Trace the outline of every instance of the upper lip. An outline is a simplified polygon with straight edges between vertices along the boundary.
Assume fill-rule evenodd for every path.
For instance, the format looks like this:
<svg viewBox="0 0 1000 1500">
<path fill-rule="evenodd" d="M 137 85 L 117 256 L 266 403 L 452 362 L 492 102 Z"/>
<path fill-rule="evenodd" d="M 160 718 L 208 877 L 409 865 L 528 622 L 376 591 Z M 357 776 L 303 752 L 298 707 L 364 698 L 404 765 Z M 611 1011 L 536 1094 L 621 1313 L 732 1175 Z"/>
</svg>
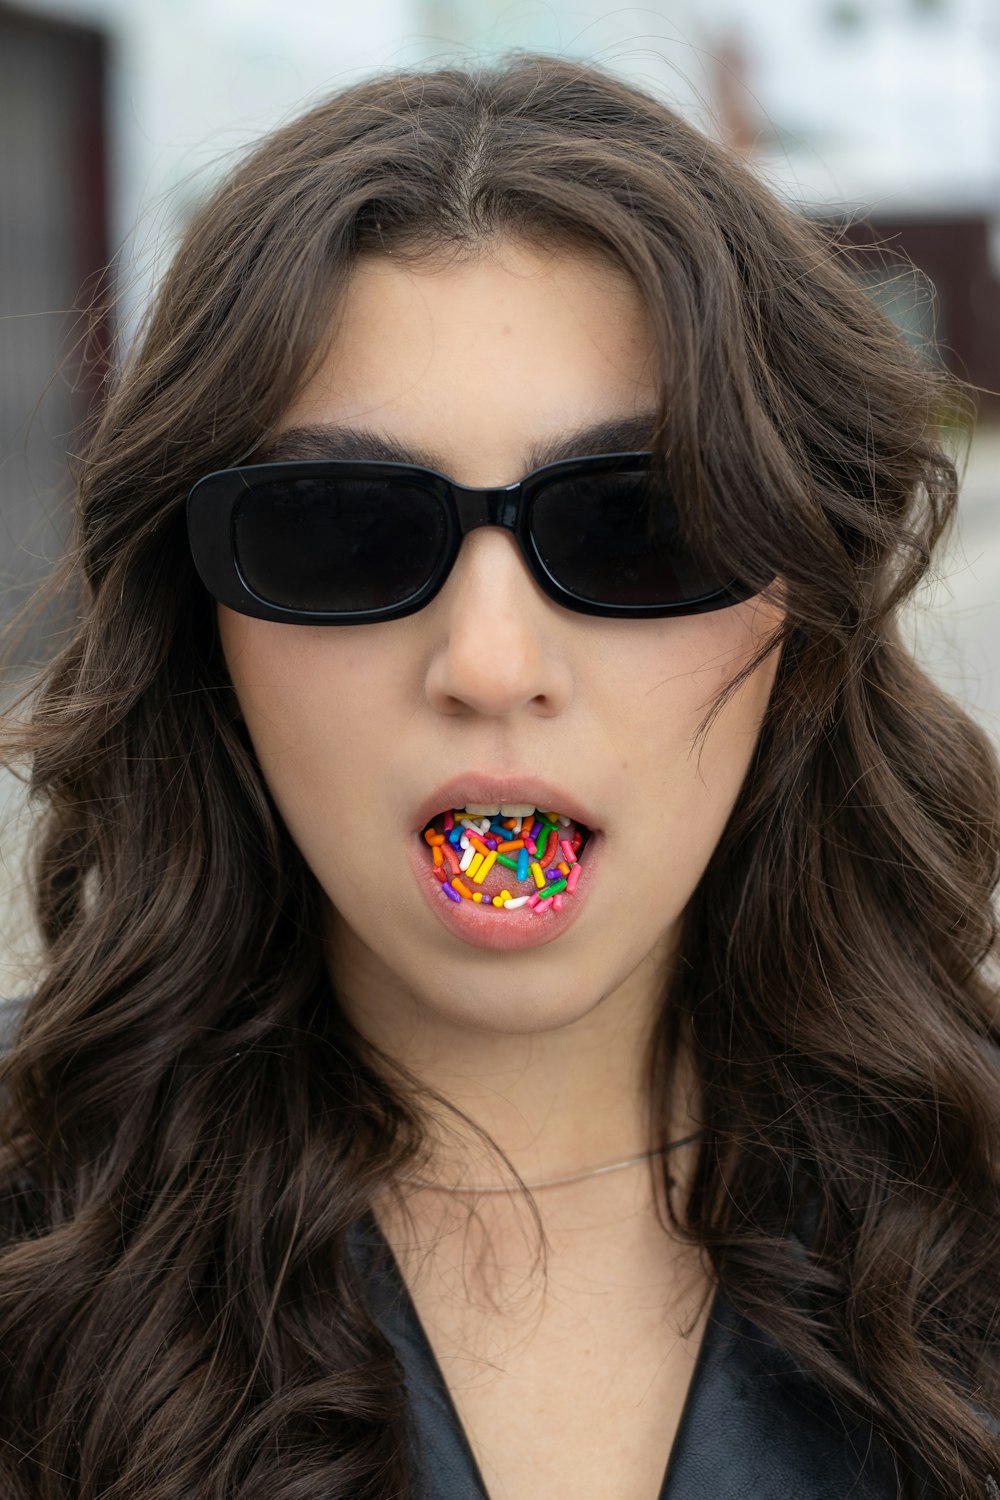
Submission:
<svg viewBox="0 0 1000 1500">
<path fill-rule="evenodd" d="M 420 832 L 436 814 L 471 803 L 489 806 L 530 802 L 544 811 L 554 811 L 570 818 L 593 832 L 599 831 L 596 814 L 590 806 L 570 791 L 531 772 L 497 774 L 480 771 L 471 771 L 455 775 L 432 790 L 418 807 L 416 832 Z"/>
</svg>

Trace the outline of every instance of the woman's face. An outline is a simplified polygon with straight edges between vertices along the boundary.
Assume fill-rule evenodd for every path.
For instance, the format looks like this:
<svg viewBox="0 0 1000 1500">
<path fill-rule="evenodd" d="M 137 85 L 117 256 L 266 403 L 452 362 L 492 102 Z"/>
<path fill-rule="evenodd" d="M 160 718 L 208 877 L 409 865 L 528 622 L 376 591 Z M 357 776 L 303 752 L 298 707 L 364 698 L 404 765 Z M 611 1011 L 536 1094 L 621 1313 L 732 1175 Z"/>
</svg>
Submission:
<svg viewBox="0 0 1000 1500">
<path fill-rule="evenodd" d="M 466 537 L 446 585 L 422 611 L 401 620 L 349 627 L 296 626 L 255 620 L 218 608 L 223 651 L 259 763 L 281 815 L 327 899 L 330 971 L 348 1008 L 384 1036 L 396 1014 L 479 1031 L 540 1032 L 568 1025 L 623 988 L 660 992 L 679 919 L 721 835 L 750 762 L 778 660 L 773 652 L 718 717 L 699 751 L 693 737 L 706 708 L 779 619 L 760 599 L 699 616 L 627 620 L 575 614 L 548 598 L 532 578 L 509 531 L 483 526 Z M 281 457 L 383 457 L 372 438 L 401 445 L 465 486 L 503 486 L 537 465 L 542 448 L 598 423 L 653 414 L 658 399 L 655 360 L 640 295 L 624 273 L 595 256 L 508 243 L 462 264 L 414 267 L 380 255 L 360 260 L 324 361 L 281 420 Z M 592 834 L 576 896 L 565 896 L 562 915 L 464 906 L 462 931 L 438 885 L 422 830 L 434 811 L 484 798 L 482 785 L 508 777 L 505 802 L 544 803 L 547 793 L 511 790 L 539 778 L 587 814 Z M 294 437 L 305 426 L 365 428 L 352 449 L 332 436 Z M 450 780 L 469 791 L 435 804 L 435 792 Z"/>
</svg>

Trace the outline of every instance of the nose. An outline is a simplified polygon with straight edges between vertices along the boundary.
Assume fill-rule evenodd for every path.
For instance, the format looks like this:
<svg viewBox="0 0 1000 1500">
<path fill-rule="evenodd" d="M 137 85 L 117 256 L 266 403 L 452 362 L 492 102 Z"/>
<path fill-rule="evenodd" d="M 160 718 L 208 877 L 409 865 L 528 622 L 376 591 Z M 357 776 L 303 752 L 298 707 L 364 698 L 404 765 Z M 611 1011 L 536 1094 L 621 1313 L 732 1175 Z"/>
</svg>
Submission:
<svg viewBox="0 0 1000 1500">
<path fill-rule="evenodd" d="M 426 698 L 437 711 L 454 715 L 467 711 L 491 717 L 508 717 L 523 709 L 547 718 L 560 714 L 572 696 L 573 678 L 570 647 L 569 613 L 545 595 L 527 568 L 514 535 L 498 526 L 479 526 L 464 538 L 453 568 L 441 590 L 425 611 L 432 636 L 426 672 Z"/>
</svg>

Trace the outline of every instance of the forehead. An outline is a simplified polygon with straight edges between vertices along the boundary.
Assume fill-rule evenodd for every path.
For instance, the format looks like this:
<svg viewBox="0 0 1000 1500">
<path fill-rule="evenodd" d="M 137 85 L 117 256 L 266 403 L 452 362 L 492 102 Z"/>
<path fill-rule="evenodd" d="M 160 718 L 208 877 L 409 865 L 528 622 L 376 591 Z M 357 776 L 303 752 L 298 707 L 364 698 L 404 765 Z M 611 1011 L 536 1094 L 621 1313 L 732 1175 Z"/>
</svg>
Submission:
<svg viewBox="0 0 1000 1500">
<path fill-rule="evenodd" d="M 581 430 L 638 417 L 647 419 L 659 400 L 658 366 L 641 297 L 630 277 L 607 259 L 578 250 L 555 251 L 508 244 L 472 259 L 441 265 L 398 262 L 389 255 L 361 257 L 333 322 L 322 360 L 278 424 L 278 431 L 326 426 L 354 429 L 396 445 L 396 459 L 424 462 L 470 484 L 506 483 L 558 455 L 558 443 Z M 597 452 L 645 445 L 634 422 L 626 443 L 601 444 Z"/>
</svg>

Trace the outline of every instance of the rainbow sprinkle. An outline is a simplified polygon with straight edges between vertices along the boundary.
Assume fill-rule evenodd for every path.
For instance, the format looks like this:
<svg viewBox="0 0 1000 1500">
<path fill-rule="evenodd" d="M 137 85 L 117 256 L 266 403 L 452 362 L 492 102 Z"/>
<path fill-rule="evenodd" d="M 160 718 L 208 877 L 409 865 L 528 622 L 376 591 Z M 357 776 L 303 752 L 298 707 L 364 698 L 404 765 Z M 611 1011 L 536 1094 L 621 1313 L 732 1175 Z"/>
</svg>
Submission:
<svg viewBox="0 0 1000 1500">
<path fill-rule="evenodd" d="M 525 818 L 505 818 L 501 815 L 475 817 L 458 808 L 443 813 L 440 831 L 433 821 L 422 833 L 433 860 L 433 874 L 440 884 L 443 896 L 455 903 L 469 901 L 483 910 L 524 908 L 536 915 L 563 908 L 563 897 L 574 894 L 582 872 L 578 857 L 586 837 L 567 816 L 537 810 Z M 491 896 L 480 888 L 495 864 L 504 868 L 505 884 L 499 894 Z"/>
</svg>

